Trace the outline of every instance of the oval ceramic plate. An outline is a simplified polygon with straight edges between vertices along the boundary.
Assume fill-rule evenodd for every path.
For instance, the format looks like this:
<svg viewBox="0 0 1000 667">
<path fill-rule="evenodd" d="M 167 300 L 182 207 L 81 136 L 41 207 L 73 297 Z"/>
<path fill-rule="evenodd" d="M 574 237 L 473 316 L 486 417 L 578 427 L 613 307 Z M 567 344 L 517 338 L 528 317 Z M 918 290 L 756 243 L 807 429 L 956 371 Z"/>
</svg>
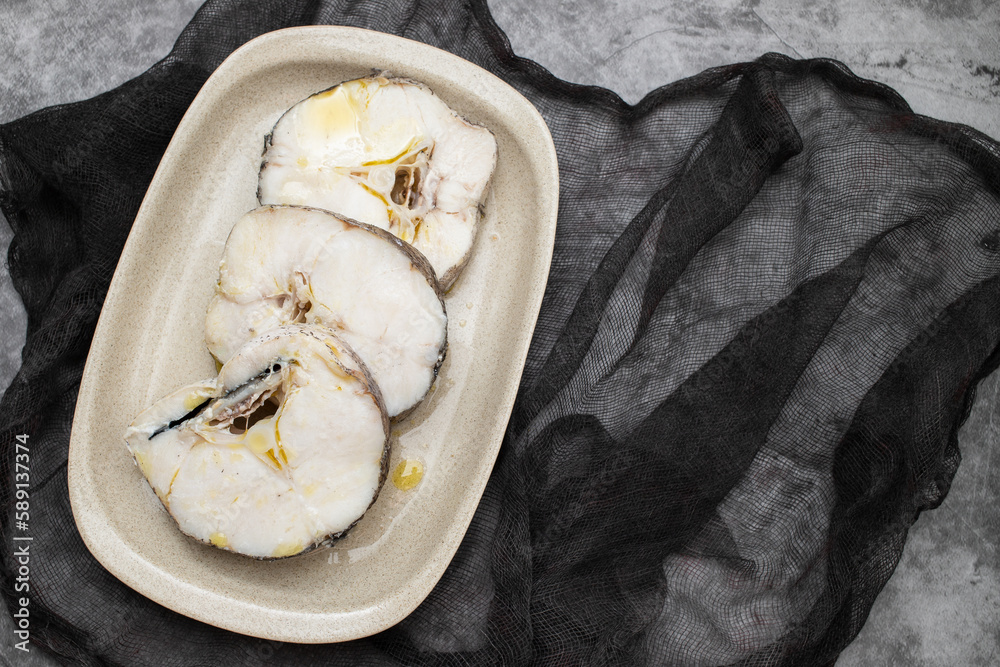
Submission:
<svg viewBox="0 0 1000 667">
<path fill-rule="evenodd" d="M 317 643 L 359 638 L 392 626 L 418 606 L 442 575 L 466 531 L 496 459 L 543 294 L 554 240 L 558 186 L 556 155 L 547 127 L 532 105 L 504 82 L 465 60 L 426 45 L 371 31 L 326 26 L 288 29 L 264 35 L 239 49 L 209 78 L 177 129 L 146 195 L 114 276 L 96 332 L 79 392 L 69 454 L 69 491 L 76 523 L 89 550 L 112 573 L 139 593 L 182 614 L 237 632 L 275 640 Z M 416 489 L 402 492 L 388 480 L 375 504 L 352 531 L 330 549 L 286 560 L 261 562 L 206 546 L 183 535 L 152 494 L 124 445 L 123 431 L 139 411 L 178 386 L 216 375 L 203 338 L 204 312 L 215 285 L 223 243 L 236 219 L 255 206 L 256 179 L 265 135 L 285 109 L 318 90 L 371 73 L 374 68 L 424 82 L 461 115 L 490 129 L 498 139 L 498 161 L 473 257 L 447 296 L 449 350 L 429 399 L 394 430 L 390 471 L 403 459 L 418 459 L 426 468 Z"/>
</svg>

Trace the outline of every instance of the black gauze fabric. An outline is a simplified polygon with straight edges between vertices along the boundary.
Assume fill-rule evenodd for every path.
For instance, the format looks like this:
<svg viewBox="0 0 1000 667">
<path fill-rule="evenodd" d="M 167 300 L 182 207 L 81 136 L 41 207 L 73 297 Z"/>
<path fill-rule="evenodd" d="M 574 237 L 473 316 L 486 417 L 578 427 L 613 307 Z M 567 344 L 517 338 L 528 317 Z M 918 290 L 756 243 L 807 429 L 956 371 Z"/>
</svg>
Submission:
<svg viewBox="0 0 1000 667">
<path fill-rule="evenodd" d="M 916 116 L 892 89 L 857 78 L 838 62 L 765 55 L 755 62 L 724 66 L 660 88 L 632 107 L 607 90 L 564 83 L 534 63 L 514 56 L 483 1 L 405 0 L 342 2 L 211 0 L 199 11 L 168 57 L 141 76 L 93 100 L 47 109 L 0 127 L 0 204 L 15 233 L 8 266 L 30 316 L 22 366 L 0 408 L 4 598 L 14 610 L 14 435 L 29 433 L 31 450 L 31 638 L 70 665 L 827 665 L 855 637 L 899 558 L 908 528 L 921 511 L 941 503 L 960 460 L 956 436 L 979 380 L 996 366 L 1000 327 L 1000 152 L 996 143 L 976 131 Z M 461 548 L 434 591 L 409 618 L 379 635 L 339 645 L 292 645 L 245 637 L 199 623 L 154 604 L 117 581 L 92 558 L 76 532 L 67 495 L 67 449 L 76 391 L 102 301 L 137 208 L 177 123 L 206 78 L 233 49 L 273 29 L 312 23 L 360 26 L 415 39 L 449 50 L 502 77 L 534 103 L 550 127 L 559 154 L 561 205 L 551 273 L 517 401 L 496 468 Z"/>
</svg>

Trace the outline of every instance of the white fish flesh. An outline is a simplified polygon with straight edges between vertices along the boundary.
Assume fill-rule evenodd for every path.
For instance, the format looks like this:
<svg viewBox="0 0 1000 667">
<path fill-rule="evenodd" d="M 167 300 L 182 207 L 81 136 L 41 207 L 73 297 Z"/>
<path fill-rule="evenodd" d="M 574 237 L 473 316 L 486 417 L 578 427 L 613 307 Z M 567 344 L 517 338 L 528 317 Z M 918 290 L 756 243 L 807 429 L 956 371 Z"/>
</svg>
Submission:
<svg viewBox="0 0 1000 667">
<path fill-rule="evenodd" d="M 373 503 L 386 476 L 389 447 L 389 422 L 378 390 L 363 364 L 331 330 L 319 326 L 292 325 L 280 327 L 251 341 L 223 366 L 217 379 L 196 383 L 173 392 L 141 413 L 126 430 L 126 443 L 147 481 L 184 533 L 220 548 L 261 559 L 290 557 L 330 543 L 350 528 Z"/>
<path fill-rule="evenodd" d="M 280 324 L 300 322 L 321 324 L 336 330 L 368 366 L 380 388 L 391 417 L 403 416 L 421 400 L 432 385 L 446 350 L 447 318 L 440 288 L 422 255 L 386 231 L 351 221 L 322 210 L 285 206 L 265 206 L 248 213 L 235 224 L 225 246 L 216 293 L 206 315 L 206 341 L 212 354 L 223 364 L 249 339 Z"/>
<path fill-rule="evenodd" d="M 497 146 L 494 136 L 486 129 L 463 120 L 423 84 L 386 76 L 376 76 L 350 81 L 308 97 L 285 112 L 266 139 L 258 187 L 259 203 L 304 205 L 326 209 L 389 231 L 414 246 L 427 257 L 443 287 L 448 289 L 470 256 L 491 174 L 496 164 Z"/>
</svg>

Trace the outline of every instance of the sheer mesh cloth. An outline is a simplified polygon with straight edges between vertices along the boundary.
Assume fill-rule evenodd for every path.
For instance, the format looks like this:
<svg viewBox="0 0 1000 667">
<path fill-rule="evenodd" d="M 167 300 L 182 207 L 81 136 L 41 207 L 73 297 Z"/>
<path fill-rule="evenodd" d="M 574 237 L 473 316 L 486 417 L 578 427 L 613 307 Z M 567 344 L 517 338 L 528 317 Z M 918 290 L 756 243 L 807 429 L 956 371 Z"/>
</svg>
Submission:
<svg viewBox="0 0 1000 667">
<path fill-rule="evenodd" d="M 482 0 L 465 3 L 431 0 L 344 2 L 209 0 L 165 59 L 122 87 L 85 102 L 46 109 L 0 127 L 0 206 L 15 232 L 8 266 L 30 318 L 22 366 L 0 408 L 3 598 L 12 605 L 17 564 L 12 548 L 14 436 L 29 433 L 32 459 L 32 639 L 68 664 L 93 665 L 411 665 L 828 665 L 855 636 L 899 558 L 909 525 L 945 496 L 960 459 L 956 435 L 979 379 L 996 367 L 1000 327 L 1000 154 L 996 142 L 972 130 L 914 115 L 896 92 L 856 77 L 838 62 L 768 55 L 661 87 L 632 107 L 607 90 L 571 85 L 513 54 Z M 66 457 L 76 390 L 103 298 L 141 199 L 177 123 L 208 74 L 237 46 L 269 30 L 310 23 L 361 26 L 412 38 L 452 51 L 503 78 L 536 104 L 551 129 L 560 160 L 560 217 L 551 273 L 518 398 L 495 471 L 461 548 L 433 593 L 409 618 L 380 635 L 340 645 L 287 645 L 236 635 L 180 616 L 149 601 L 117 581 L 90 556 L 75 530 L 67 495 Z"/>
</svg>

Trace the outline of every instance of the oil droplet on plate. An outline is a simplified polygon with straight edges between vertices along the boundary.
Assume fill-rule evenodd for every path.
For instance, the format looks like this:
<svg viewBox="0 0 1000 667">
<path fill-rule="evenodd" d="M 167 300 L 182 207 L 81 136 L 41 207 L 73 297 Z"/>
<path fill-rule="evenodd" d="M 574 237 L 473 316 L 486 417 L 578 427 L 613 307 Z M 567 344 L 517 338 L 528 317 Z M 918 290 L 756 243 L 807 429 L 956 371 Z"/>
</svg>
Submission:
<svg viewBox="0 0 1000 667">
<path fill-rule="evenodd" d="M 405 459 L 398 464 L 392 474 L 392 480 L 395 486 L 401 490 L 406 491 L 410 490 L 416 487 L 422 479 L 424 471 L 423 465 L 419 460 L 413 459 Z"/>
</svg>

